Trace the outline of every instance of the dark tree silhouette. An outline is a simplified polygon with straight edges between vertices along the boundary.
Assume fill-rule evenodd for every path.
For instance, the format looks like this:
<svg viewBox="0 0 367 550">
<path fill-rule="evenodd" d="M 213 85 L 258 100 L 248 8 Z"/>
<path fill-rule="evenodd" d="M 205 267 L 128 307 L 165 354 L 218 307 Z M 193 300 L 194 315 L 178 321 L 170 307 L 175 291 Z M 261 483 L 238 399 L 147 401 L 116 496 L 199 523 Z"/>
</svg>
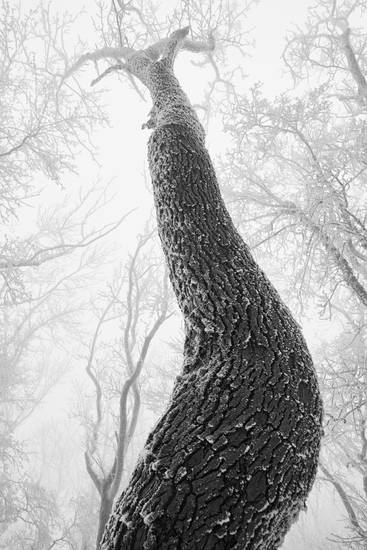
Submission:
<svg viewBox="0 0 367 550">
<path fill-rule="evenodd" d="M 171 400 L 165 413 L 151 433 L 128 486 L 122 494 L 110 519 L 101 546 L 105 550 L 223 549 L 266 550 L 278 548 L 290 525 L 304 506 L 316 473 L 321 433 L 321 402 L 312 361 L 298 326 L 272 286 L 257 265 L 233 224 L 221 197 L 212 163 L 204 144 L 204 130 L 173 73 L 174 58 L 180 46 L 195 51 L 195 45 L 186 39 L 188 29 L 183 29 L 143 51 L 126 50 L 126 69 L 147 85 L 153 100 L 153 108 L 147 126 L 155 129 L 149 141 L 149 160 L 160 236 L 174 290 L 185 320 L 186 335 L 183 371 L 176 381 Z"/>
</svg>

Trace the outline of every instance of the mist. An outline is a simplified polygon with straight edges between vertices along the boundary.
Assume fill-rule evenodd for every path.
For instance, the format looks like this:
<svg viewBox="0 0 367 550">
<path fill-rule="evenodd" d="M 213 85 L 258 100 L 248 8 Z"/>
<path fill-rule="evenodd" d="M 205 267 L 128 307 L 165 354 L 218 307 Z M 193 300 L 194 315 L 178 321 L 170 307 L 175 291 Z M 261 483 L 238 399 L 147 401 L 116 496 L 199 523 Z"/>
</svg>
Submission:
<svg viewBox="0 0 367 550">
<path fill-rule="evenodd" d="M 0 547 L 6 550 L 99 549 L 106 525 L 123 490 L 128 488 L 138 460 L 144 462 L 146 439 L 172 402 L 172 392 L 182 369 L 187 324 L 178 305 L 158 233 L 147 150 L 153 126 L 152 101 L 148 91 L 126 65 L 129 51 L 139 52 L 167 38 L 174 31 L 189 26 L 188 38 L 195 47 L 182 48 L 175 63 L 175 74 L 200 119 L 223 199 L 237 230 L 301 330 L 312 357 L 323 402 L 323 434 L 317 474 L 307 501 L 279 547 L 283 550 L 366 549 L 367 539 L 367 370 L 366 366 L 367 232 L 366 222 L 367 0 L 261 1 L 184 0 L 168 2 L 134 0 L 39 2 L 35 0 L 2 1 L 0 5 L 1 30 L 0 239 Z"/>
</svg>

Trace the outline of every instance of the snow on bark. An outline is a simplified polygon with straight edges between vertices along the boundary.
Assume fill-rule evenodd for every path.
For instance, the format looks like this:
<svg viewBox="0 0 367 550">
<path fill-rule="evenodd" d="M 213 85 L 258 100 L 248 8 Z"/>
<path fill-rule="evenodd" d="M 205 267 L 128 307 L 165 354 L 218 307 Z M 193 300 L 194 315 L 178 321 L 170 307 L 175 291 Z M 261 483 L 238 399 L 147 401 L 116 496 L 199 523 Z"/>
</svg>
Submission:
<svg viewBox="0 0 367 550">
<path fill-rule="evenodd" d="M 172 65 L 165 58 L 151 61 L 144 53 L 136 54 L 131 70 L 148 86 L 153 98 L 153 116 L 149 125 L 156 128 L 150 137 L 148 152 L 159 232 L 173 287 L 185 320 L 186 334 L 182 374 L 177 378 L 168 408 L 147 439 L 144 456 L 139 460 L 128 486 L 120 497 L 105 533 L 101 548 L 105 550 L 225 549 L 252 550 L 272 550 L 279 547 L 290 525 L 303 507 L 315 477 L 321 434 L 321 401 L 312 361 L 299 328 L 275 290 L 254 260 L 248 248 L 234 226 L 222 199 L 211 160 L 204 144 L 204 133 L 195 113 L 173 74 Z"/>
</svg>

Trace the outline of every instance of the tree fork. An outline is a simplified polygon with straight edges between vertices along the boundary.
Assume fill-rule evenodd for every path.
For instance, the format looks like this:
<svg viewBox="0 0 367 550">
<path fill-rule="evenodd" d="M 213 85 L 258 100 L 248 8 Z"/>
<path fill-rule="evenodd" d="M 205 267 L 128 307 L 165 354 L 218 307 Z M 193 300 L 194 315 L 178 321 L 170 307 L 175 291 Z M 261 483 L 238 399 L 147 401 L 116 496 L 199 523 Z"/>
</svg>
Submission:
<svg viewBox="0 0 367 550">
<path fill-rule="evenodd" d="M 173 63 L 178 50 L 186 42 L 187 28 L 176 31 L 167 39 L 139 52 L 127 52 L 124 68 L 146 85 L 154 101 L 148 126 L 154 129 L 149 141 L 148 152 L 159 233 L 174 290 L 185 321 L 186 334 L 182 374 L 176 379 L 172 396 L 165 413 L 150 434 L 131 479 L 118 501 L 107 526 L 101 546 L 102 550 L 202 550 L 206 549 L 271 550 L 278 548 L 290 526 L 304 506 L 315 477 L 320 447 L 322 409 L 317 380 L 309 353 L 299 328 L 273 287 L 257 265 L 233 224 L 223 202 L 209 155 L 204 144 L 205 134 L 196 114 L 173 73 Z"/>
</svg>

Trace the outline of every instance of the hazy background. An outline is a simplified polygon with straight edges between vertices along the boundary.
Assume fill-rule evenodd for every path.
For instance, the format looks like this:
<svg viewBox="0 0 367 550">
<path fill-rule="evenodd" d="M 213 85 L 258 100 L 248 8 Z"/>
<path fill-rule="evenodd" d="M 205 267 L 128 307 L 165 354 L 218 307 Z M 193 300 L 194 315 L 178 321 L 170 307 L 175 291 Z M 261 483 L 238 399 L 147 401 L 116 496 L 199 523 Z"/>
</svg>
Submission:
<svg viewBox="0 0 367 550">
<path fill-rule="evenodd" d="M 115 3 L 73 0 L 40 4 L 32 0 L 1 2 L 0 179 L 0 256 L 1 290 L 0 389 L 2 402 L 0 456 L 3 466 L 0 481 L 0 548 L 10 549 L 94 548 L 101 500 L 95 485 L 107 481 L 119 441 L 119 400 L 126 379 L 138 377 L 122 406 L 128 427 L 123 447 L 124 461 L 120 489 L 127 481 L 146 436 L 163 409 L 179 367 L 183 325 L 167 281 L 156 233 L 146 153 L 149 131 L 141 129 L 150 109 L 149 96 L 138 83 L 138 92 L 123 72 L 113 72 L 91 88 L 91 81 L 117 60 L 95 52 L 122 44 L 141 48 L 181 25 L 190 24 L 194 38 L 206 41 L 213 30 L 216 51 L 202 54 L 181 53 L 175 66 L 177 75 L 207 129 L 207 145 L 213 159 L 226 203 L 245 240 L 301 325 L 318 371 L 325 404 L 325 435 L 321 470 L 307 507 L 287 537 L 282 549 L 367 548 L 366 323 L 366 130 L 367 84 L 362 80 L 367 68 L 367 2 L 347 0 L 229 2 L 205 1 Z M 73 71 L 69 69 L 86 53 L 93 54 Z M 141 354 L 150 332 L 153 336 L 146 356 Z M 357 64 L 351 64 L 350 49 Z"/>
</svg>

